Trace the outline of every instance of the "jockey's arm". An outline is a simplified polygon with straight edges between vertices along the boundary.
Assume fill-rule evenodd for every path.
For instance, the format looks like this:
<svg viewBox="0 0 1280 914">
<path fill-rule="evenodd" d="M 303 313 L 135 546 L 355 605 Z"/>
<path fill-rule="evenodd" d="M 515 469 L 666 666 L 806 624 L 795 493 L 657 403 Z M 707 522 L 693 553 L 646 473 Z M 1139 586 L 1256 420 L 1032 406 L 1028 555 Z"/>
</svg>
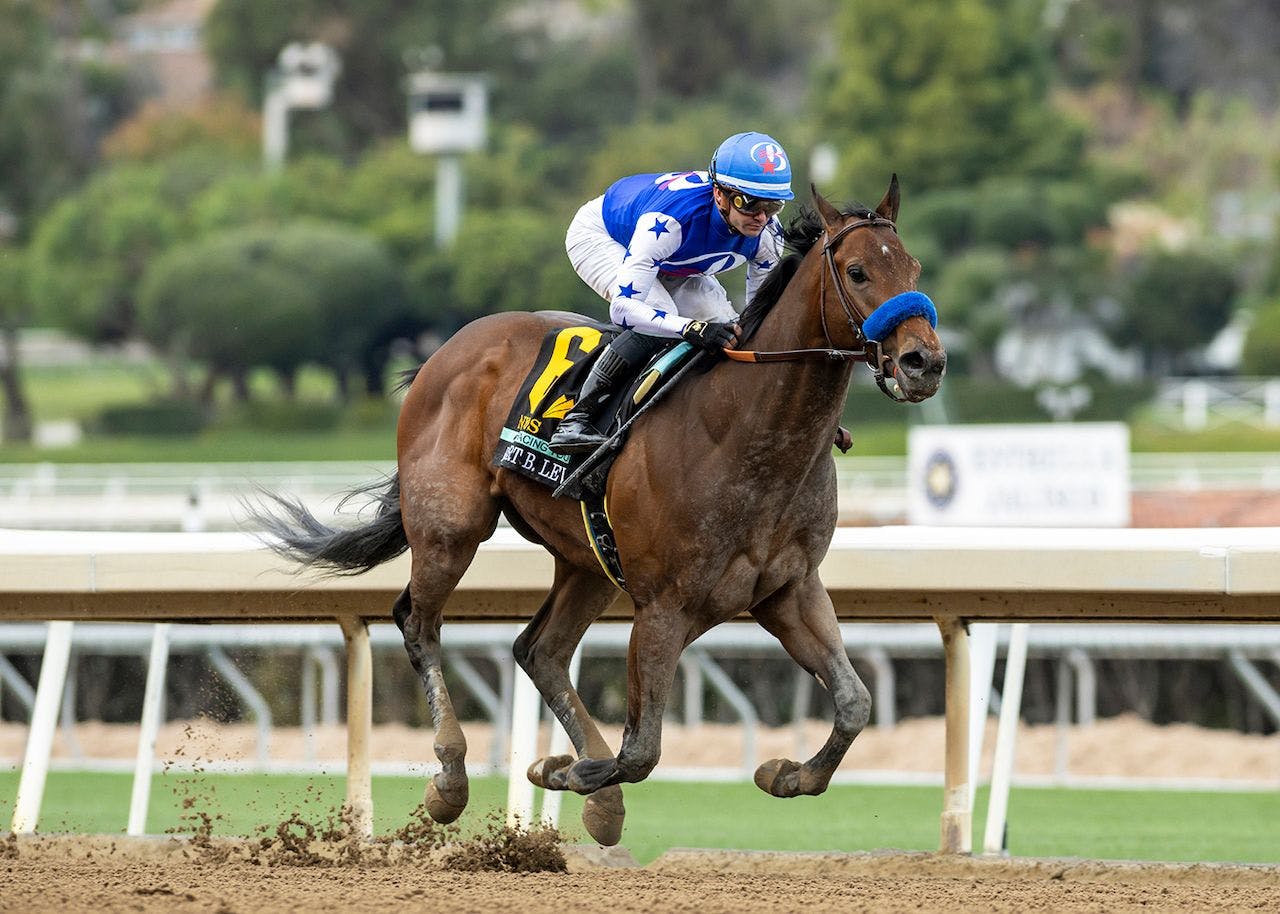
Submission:
<svg viewBox="0 0 1280 914">
<path fill-rule="evenodd" d="M 643 215 L 638 221 L 614 285 L 610 306 L 610 318 L 616 324 L 645 334 L 673 338 L 679 337 L 690 321 L 669 310 L 653 307 L 648 300 L 659 273 L 658 265 L 678 249 L 682 241 L 682 229 L 678 219 L 661 213 L 650 212 Z"/>
</svg>

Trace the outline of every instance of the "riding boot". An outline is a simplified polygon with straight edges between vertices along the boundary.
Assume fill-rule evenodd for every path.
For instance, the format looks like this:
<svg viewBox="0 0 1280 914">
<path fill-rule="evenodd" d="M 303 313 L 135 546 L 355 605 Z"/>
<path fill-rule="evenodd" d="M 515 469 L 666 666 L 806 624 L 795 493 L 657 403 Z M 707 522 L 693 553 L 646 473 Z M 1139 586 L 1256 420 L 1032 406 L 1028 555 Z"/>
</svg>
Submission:
<svg viewBox="0 0 1280 914">
<path fill-rule="evenodd" d="M 578 396 L 574 406 L 560 422 L 549 443 L 552 449 L 565 454 L 592 451 L 606 440 L 606 436 L 600 433 L 592 423 L 592 418 L 610 397 L 616 378 L 627 368 L 627 363 L 613 352 L 611 348 L 606 348 L 593 366 Z"/>
</svg>

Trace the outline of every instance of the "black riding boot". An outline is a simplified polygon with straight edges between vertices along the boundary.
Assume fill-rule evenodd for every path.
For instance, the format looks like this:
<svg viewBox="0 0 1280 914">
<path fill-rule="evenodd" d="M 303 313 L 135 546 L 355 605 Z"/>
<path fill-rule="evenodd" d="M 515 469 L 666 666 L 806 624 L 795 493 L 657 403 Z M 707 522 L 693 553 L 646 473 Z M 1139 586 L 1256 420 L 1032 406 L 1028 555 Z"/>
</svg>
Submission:
<svg viewBox="0 0 1280 914">
<path fill-rule="evenodd" d="M 616 380 L 627 368 L 627 362 L 618 356 L 611 347 L 607 347 L 597 360 L 584 383 L 574 406 L 560 422 L 549 443 L 552 449 L 562 453 L 575 453 L 592 451 L 606 440 L 606 436 L 598 431 L 592 423 L 592 417 L 608 400 Z"/>
</svg>

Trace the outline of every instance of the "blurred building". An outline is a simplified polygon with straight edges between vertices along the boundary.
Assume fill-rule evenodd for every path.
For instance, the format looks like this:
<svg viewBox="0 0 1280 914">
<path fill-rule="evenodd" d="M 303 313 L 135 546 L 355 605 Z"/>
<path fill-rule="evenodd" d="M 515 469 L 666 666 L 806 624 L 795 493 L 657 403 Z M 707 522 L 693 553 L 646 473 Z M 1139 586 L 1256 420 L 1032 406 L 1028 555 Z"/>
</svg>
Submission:
<svg viewBox="0 0 1280 914">
<path fill-rule="evenodd" d="M 121 19 L 108 56 L 126 66 L 144 94 L 164 106 L 178 109 L 190 107 L 205 99 L 213 87 L 213 66 L 203 46 L 202 27 L 218 0 L 170 0 Z"/>
</svg>

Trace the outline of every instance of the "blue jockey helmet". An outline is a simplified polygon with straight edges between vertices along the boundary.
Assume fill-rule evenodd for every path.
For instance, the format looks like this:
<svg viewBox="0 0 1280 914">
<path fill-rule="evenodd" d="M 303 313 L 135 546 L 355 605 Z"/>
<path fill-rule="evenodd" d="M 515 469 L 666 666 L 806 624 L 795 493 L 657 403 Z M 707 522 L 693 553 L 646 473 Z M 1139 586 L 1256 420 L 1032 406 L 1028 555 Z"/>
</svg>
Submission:
<svg viewBox="0 0 1280 914">
<path fill-rule="evenodd" d="M 768 199 L 789 200 L 795 198 L 791 188 L 791 171 L 789 158 L 778 142 L 769 136 L 758 132 L 747 132 L 734 135 L 722 142 L 713 155 L 710 167 L 710 176 L 713 182 L 739 190 L 748 196 Z"/>
</svg>

